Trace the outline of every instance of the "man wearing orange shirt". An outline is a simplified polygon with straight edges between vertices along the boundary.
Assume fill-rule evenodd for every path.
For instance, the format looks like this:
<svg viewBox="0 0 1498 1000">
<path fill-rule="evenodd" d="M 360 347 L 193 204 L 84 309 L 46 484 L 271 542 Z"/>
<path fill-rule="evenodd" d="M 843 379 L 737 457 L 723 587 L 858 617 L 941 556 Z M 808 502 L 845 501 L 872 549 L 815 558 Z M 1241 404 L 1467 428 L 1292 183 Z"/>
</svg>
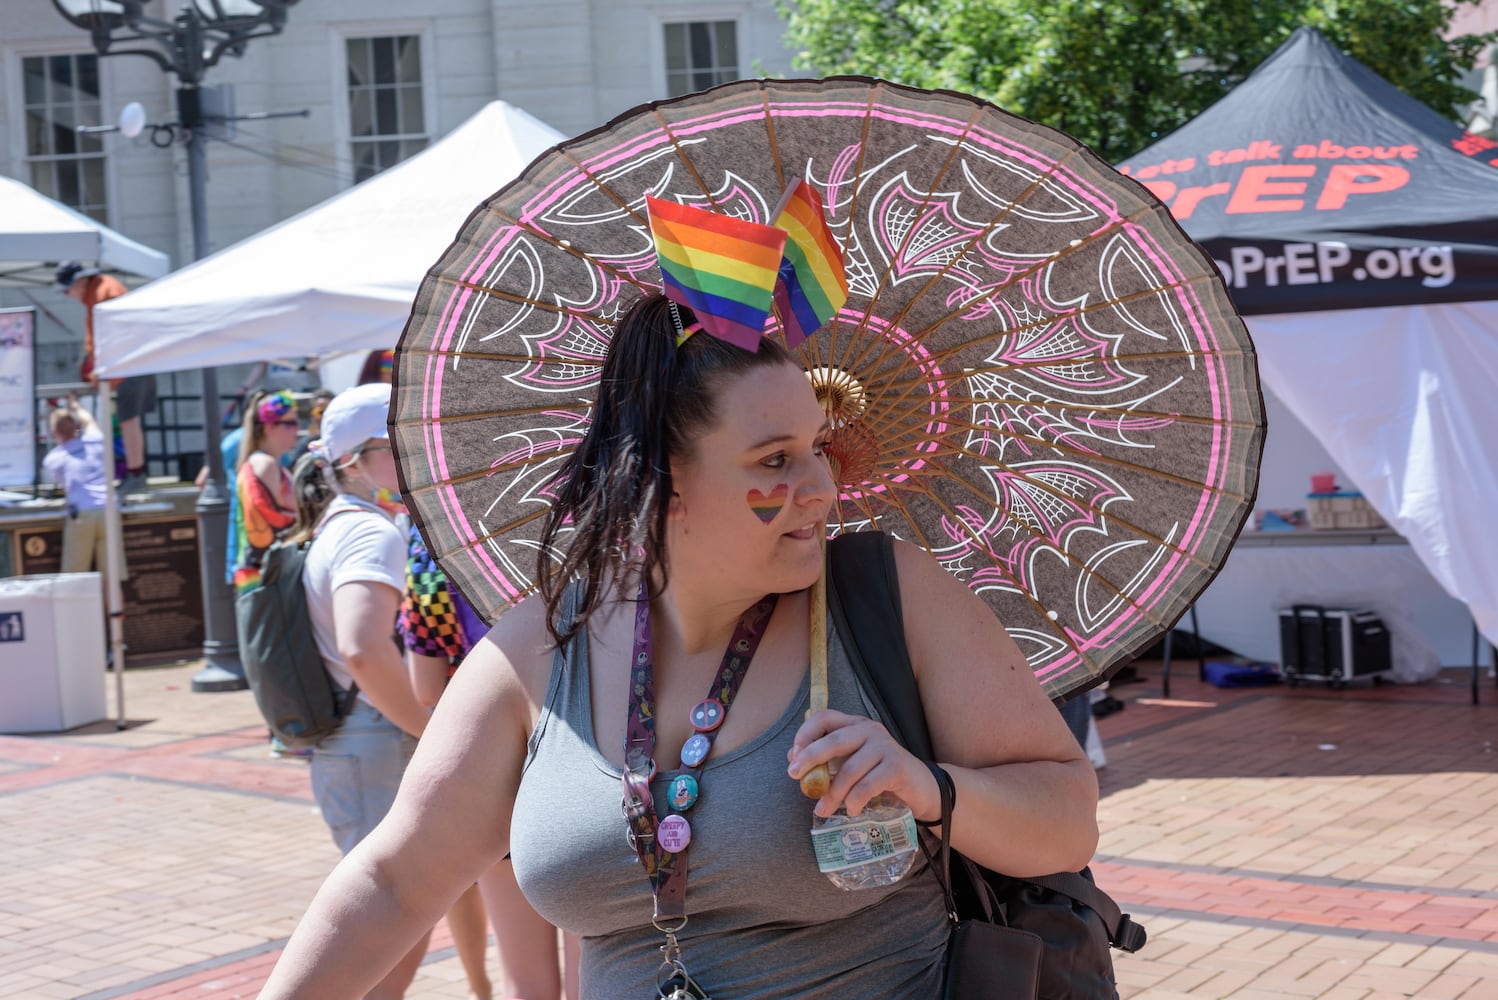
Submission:
<svg viewBox="0 0 1498 1000">
<path fill-rule="evenodd" d="M 119 485 L 122 494 L 143 492 L 147 486 L 145 448 L 141 417 L 156 407 L 156 379 L 154 375 L 128 377 L 113 382 L 120 433 L 125 453 L 126 475 Z M 86 267 L 75 260 L 61 264 L 56 273 L 56 287 L 84 306 L 86 311 L 84 353 L 81 377 L 91 385 L 98 385 L 93 373 L 94 357 L 93 313 L 95 305 L 126 293 L 126 287 L 113 276 L 102 274 L 96 267 Z"/>
</svg>

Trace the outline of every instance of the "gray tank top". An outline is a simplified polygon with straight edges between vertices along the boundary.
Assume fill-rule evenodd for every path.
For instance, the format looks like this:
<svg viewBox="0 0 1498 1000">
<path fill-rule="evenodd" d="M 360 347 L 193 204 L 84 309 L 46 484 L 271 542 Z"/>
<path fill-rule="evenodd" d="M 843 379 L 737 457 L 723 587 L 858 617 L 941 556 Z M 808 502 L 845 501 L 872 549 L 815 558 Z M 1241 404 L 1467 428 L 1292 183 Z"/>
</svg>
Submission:
<svg viewBox="0 0 1498 1000">
<path fill-rule="evenodd" d="M 775 724 L 743 747 L 709 758 L 703 772 L 701 797 L 689 814 L 693 829 L 687 899 L 688 924 L 679 936 L 686 965 L 713 1000 L 878 997 L 882 1000 L 934 1000 L 940 993 L 948 925 L 939 885 L 922 861 L 900 883 L 886 889 L 840 890 L 817 870 L 810 843 L 811 803 L 786 774 L 787 752 L 809 702 L 806 681 Z M 546 703 L 532 738 L 512 821 L 511 846 L 516 877 L 526 896 L 545 919 L 582 937 L 581 980 L 583 1000 L 646 1000 L 653 997 L 663 935 L 651 925 L 653 906 L 648 880 L 625 838 L 620 771 L 596 748 L 591 710 L 588 643 L 576 641 L 555 657 Z M 840 712 L 878 717 L 866 701 L 829 621 L 829 703 Z M 663 802 L 671 772 L 660 773 L 652 786 L 657 802 Z"/>
</svg>

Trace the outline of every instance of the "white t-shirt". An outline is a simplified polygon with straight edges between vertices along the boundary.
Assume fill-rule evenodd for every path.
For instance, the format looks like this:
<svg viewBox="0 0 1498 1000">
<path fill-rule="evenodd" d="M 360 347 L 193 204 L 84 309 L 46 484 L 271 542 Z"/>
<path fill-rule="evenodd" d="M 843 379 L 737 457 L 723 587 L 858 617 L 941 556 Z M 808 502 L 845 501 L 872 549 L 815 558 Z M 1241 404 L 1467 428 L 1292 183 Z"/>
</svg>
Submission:
<svg viewBox="0 0 1498 1000">
<path fill-rule="evenodd" d="M 370 582 L 386 584 L 401 594 L 405 585 L 407 551 L 405 536 L 388 515 L 370 502 L 344 494 L 335 499 L 326 512 L 305 561 L 303 583 L 317 647 L 333 679 L 345 690 L 354 682 L 337 648 L 333 616 L 333 594 L 339 587 L 352 582 Z M 393 645 L 396 622 L 392 619 L 389 631 Z"/>
</svg>

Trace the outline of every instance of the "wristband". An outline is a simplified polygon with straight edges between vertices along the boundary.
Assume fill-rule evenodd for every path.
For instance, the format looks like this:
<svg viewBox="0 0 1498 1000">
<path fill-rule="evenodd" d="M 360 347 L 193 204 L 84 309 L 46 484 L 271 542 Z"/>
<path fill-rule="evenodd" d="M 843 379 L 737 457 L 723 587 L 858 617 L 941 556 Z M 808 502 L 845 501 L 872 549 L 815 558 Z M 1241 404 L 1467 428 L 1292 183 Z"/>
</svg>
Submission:
<svg viewBox="0 0 1498 1000">
<path fill-rule="evenodd" d="M 938 785 L 939 794 L 943 787 L 949 790 L 950 800 L 955 807 L 955 785 L 949 773 L 932 761 L 922 761 L 930 770 Z M 917 826 L 928 829 L 942 826 L 942 820 L 939 818 L 931 821 L 915 820 Z"/>
</svg>

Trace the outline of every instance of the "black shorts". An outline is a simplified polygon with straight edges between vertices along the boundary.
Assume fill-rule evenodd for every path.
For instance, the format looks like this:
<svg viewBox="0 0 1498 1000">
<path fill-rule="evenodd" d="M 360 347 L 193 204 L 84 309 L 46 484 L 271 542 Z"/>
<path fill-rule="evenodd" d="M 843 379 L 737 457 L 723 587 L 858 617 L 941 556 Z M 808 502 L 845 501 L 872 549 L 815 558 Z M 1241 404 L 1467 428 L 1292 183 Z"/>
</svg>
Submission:
<svg viewBox="0 0 1498 1000">
<path fill-rule="evenodd" d="M 157 377 L 153 374 L 149 375 L 128 377 L 121 382 L 115 390 L 116 412 L 121 421 L 138 418 L 146 413 L 153 412 L 157 403 Z"/>
</svg>

